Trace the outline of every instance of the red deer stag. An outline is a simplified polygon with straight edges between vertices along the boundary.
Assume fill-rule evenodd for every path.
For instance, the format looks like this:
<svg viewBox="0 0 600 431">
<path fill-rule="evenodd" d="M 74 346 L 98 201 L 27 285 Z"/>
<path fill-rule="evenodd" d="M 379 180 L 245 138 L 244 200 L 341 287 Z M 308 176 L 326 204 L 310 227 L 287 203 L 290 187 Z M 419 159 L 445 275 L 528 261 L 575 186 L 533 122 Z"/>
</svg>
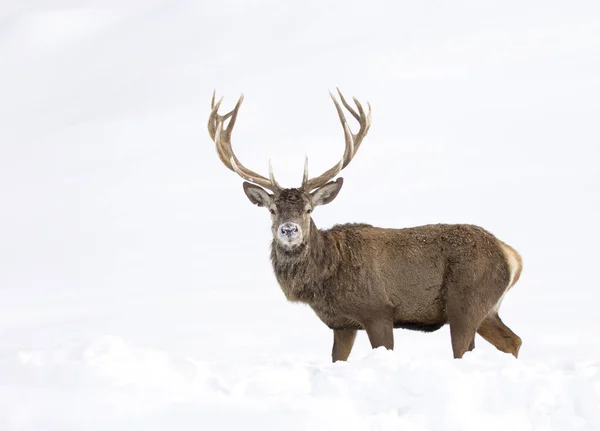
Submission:
<svg viewBox="0 0 600 431">
<path fill-rule="evenodd" d="M 223 98 L 216 103 L 213 92 L 208 129 L 222 163 L 244 179 L 243 189 L 251 203 L 270 210 L 272 225 L 271 261 L 276 278 L 288 301 L 308 304 L 323 323 L 333 330 L 332 361 L 345 360 L 349 357 L 358 330 L 366 330 L 372 348 L 384 347 L 392 350 L 394 346 L 393 328 L 400 328 L 430 332 L 449 324 L 453 358 L 460 358 L 474 347 L 476 332 L 501 351 L 517 356 L 523 341 L 500 320 L 498 312 L 503 296 L 518 281 L 522 268 L 521 258 L 518 252 L 481 227 L 468 224 L 437 224 L 395 229 L 353 223 L 338 225 L 326 230 L 317 228 L 310 215 L 315 207 L 333 202 L 342 187 L 343 179 L 332 180 L 354 157 L 371 125 L 371 105 L 367 114 L 355 97 L 356 112 L 337 89 L 342 103 L 361 126 L 356 134 L 351 132 L 340 104 L 330 92 L 345 134 L 345 150 L 341 160 L 318 177 L 309 179 L 306 158 L 302 185 L 298 188 L 282 188 L 275 179 L 270 162 L 268 178 L 245 167 L 232 151 L 231 135 L 243 98 L 242 94 L 232 111 L 224 115 L 217 114 Z"/>
</svg>

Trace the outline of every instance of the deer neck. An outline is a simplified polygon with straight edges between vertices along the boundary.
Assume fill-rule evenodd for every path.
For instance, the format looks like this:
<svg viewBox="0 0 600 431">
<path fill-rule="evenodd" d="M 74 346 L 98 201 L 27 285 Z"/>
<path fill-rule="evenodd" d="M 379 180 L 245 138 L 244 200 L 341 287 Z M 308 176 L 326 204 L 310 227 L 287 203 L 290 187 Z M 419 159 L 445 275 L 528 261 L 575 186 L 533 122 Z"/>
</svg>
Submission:
<svg viewBox="0 0 600 431">
<path fill-rule="evenodd" d="M 279 245 L 274 239 L 271 246 L 271 259 L 274 271 L 281 288 L 289 301 L 311 303 L 326 295 L 323 286 L 324 282 L 333 271 L 338 261 L 338 251 L 323 233 L 319 230 L 311 219 L 310 234 L 308 240 L 294 250 L 289 250 Z"/>
</svg>

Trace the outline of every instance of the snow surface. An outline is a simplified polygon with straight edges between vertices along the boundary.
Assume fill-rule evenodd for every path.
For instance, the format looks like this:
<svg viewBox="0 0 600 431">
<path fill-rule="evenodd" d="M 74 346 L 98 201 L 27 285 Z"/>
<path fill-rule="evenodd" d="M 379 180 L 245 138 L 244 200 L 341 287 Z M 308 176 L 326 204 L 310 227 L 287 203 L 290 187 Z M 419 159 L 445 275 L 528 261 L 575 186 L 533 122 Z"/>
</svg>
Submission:
<svg viewBox="0 0 600 431">
<path fill-rule="evenodd" d="M 411 2 L 307 1 L 300 3 L 265 1 L 117 0 L 33 0 L 0 4 L 0 281 L 0 430 L 393 430 L 600 430 L 600 298 L 597 268 L 600 233 L 600 128 L 600 3 L 595 1 Z M 524 273 L 503 302 L 500 316 L 525 341 L 518 360 L 498 351 L 478 336 L 475 350 L 453 361 L 447 326 L 432 335 L 396 330 L 396 351 L 372 350 L 362 332 L 347 363 L 330 364 L 331 334 L 305 306 L 287 303 L 274 279 L 268 258 L 270 234 L 269 214 L 246 201 L 239 178 L 221 165 L 205 128 L 213 89 L 224 96 L 224 110 L 232 106 L 241 92 L 246 96 L 233 137 L 234 150 L 247 166 L 265 173 L 271 156 L 279 182 L 292 187 L 300 182 L 305 153 L 311 174 L 325 170 L 341 157 L 344 136 L 327 91 L 336 88 L 373 106 L 373 127 L 353 162 L 343 171 L 344 187 L 333 203 L 313 213 L 319 227 L 355 220 L 393 228 L 439 222 L 469 222 L 486 227 L 524 255 Z"/>
</svg>

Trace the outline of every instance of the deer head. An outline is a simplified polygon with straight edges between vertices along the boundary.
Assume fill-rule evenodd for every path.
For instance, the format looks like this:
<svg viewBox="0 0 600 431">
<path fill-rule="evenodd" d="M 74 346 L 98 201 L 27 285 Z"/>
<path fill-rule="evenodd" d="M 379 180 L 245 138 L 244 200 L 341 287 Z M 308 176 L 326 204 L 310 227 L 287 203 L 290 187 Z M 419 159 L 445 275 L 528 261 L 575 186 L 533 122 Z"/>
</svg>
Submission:
<svg viewBox="0 0 600 431">
<path fill-rule="evenodd" d="M 343 178 L 332 181 L 352 160 L 369 129 L 371 124 L 371 107 L 368 103 L 369 111 L 367 115 L 358 100 L 353 98 L 358 109 L 358 113 L 349 105 L 338 88 L 338 93 L 343 105 L 359 123 L 360 129 L 355 135 L 351 132 L 341 107 L 335 97 L 330 93 L 343 127 L 345 138 L 345 149 L 343 157 L 339 162 L 319 176 L 308 179 L 308 158 L 305 159 L 303 179 L 300 188 L 282 188 L 274 178 L 271 162 L 269 160 L 269 179 L 245 167 L 234 154 L 231 143 L 231 135 L 243 98 L 242 94 L 232 111 L 222 115 L 217 114 L 222 98 L 216 104 L 214 92 L 211 103 L 211 111 L 208 122 L 209 135 L 216 145 L 217 154 L 224 165 L 244 179 L 243 190 L 250 201 L 254 204 L 268 209 L 272 219 L 272 233 L 277 242 L 286 249 L 292 250 L 306 243 L 310 235 L 311 221 L 311 212 L 318 206 L 330 203 L 338 194 L 343 183 Z M 229 119 L 228 126 L 224 127 L 224 122 Z"/>
</svg>

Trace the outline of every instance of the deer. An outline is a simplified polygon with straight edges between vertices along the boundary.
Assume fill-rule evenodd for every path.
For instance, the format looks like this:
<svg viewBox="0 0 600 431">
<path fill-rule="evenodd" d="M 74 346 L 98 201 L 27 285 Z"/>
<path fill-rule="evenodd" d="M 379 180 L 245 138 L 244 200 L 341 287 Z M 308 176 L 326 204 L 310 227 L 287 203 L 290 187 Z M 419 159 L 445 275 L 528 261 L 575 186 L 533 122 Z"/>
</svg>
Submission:
<svg viewBox="0 0 600 431">
<path fill-rule="evenodd" d="M 243 191 L 251 203 L 268 210 L 271 217 L 270 259 L 276 280 L 287 301 L 308 305 L 324 325 L 333 331 L 332 362 L 348 360 L 358 331 L 365 331 L 372 349 L 383 348 L 394 351 L 394 328 L 433 333 L 448 324 L 453 358 L 459 359 L 475 348 L 476 333 L 500 351 L 517 357 L 523 341 L 499 318 L 499 309 L 505 295 L 519 279 L 522 269 L 522 258 L 516 250 L 483 228 L 472 224 L 430 224 L 412 227 L 388 228 L 362 223 L 335 224 L 328 229 L 319 229 L 311 217 L 315 207 L 329 204 L 336 198 L 343 184 L 343 177 L 334 178 L 352 161 L 371 126 L 372 112 L 370 102 L 367 113 L 360 102 L 353 96 L 356 109 L 351 106 L 337 87 L 341 103 L 358 123 L 360 129 L 353 134 L 338 100 L 330 91 L 345 136 L 345 148 L 341 160 L 320 175 L 309 179 L 307 157 L 305 157 L 302 184 L 296 188 L 284 188 L 276 181 L 270 158 L 268 178 L 244 166 L 232 151 L 231 136 L 244 96 L 243 92 L 233 109 L 224 115 L 218 113 L 223 97 L 216 102 L 213 90 L 207 130 L 223 165 L 243 179 Z"/>
</svg>

